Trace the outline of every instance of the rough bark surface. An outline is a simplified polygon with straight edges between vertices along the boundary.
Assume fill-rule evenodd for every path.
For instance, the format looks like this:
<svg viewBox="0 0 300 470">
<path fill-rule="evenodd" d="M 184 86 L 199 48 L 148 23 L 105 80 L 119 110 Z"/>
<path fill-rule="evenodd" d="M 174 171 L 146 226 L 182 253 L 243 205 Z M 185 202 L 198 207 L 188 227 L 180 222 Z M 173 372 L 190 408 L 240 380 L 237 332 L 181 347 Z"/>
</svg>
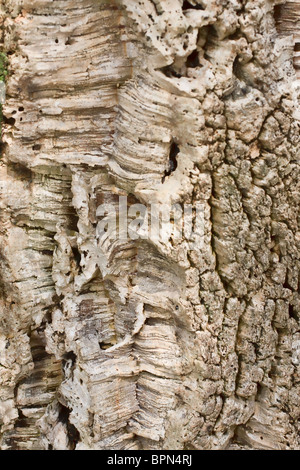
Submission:
<svg viewBox="0 0 300 470">
<path fill-rule="evenodd" d="M 269 0 L 57 0 L 2 0 L 2 49 L 9 57 L 0 177 L 0 449 L 300 449 L 299 426 L 300 402 L 300 299 L 299 295 L 300 239 L 299 210 L 300 188 L 298 99 L 299 35 L 300 2 Z M 145 240 L 113 241 L 96 238 L 97 207 L 104 202 L 118 205 L 118 195 L 128 195 L 131 202 L 155 203 L 202 203 L 205 207 L 204 248 L 191 250 L 187 241 L 157 243 Z"/>
</svg>

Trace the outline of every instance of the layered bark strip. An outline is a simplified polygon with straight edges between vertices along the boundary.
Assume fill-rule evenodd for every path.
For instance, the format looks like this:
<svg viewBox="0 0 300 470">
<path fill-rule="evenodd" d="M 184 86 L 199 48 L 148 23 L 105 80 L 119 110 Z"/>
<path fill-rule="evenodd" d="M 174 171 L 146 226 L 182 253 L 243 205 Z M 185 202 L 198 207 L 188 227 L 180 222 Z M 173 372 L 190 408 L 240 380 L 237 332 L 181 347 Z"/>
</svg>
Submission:
<svg viewBox="0 0 300 470">
<path fill-rule="evenodd" d="M 300 449 L 300 299 L 299 295 L 300 239 L 299 210 L 300 192 L 298 80 L 295 71 L 298 65 L 300 2 L 265 0 L 1 0 L 2 63 L 8 66 L 6 100 L 3 111 L 0 181 L 0 444 L 1 450 L 118 449 Z M 105 206 L 110 214 L 120 211 L 120 199 L 127 197 L 128 204 L 189 204 L 203 207 L 204 228 L 193 247 L 187 239 L 110 237 L 110 233 L 99 235 L 99 206 Z"/>
</svg>

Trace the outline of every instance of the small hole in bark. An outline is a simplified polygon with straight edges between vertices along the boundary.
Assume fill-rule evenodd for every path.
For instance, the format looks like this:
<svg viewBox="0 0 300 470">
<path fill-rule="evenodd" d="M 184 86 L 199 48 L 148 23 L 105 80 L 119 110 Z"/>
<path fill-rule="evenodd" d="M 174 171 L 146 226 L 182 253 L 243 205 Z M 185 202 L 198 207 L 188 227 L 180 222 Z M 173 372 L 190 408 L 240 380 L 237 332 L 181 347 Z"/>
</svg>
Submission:
<svg viewBox="0 0 300 470">
<path fill-rule="evenodd" d="M 49 312 L 46 312 L 43 319 L 43 323 L 51 324 L 52 322 L 52 315 L 51 311 L 47 311 Z M 50 252 L 51 254 L 53 253 L 51 252 Z"/>
<path fill-rule="evenodd" d="M 164 177 L 162 179 L 162 183 L 164 183 L 166 177 L 170 175 L 171 173 L 175 171 L 178 165 L 177 160 L 177 156 L 180 151 L 179 147 L 178 146 L 174 141 L 171 145 L 169 157 L 168 168 L 164 173 Z"/>
<path fill-rule="evenodd" d="M 182 8 L 183 11 L 190 9 L 203 10 L 205 9 L 203 8 L 202 5 L 198 5 L 200 4 L 194 5 L 189 2 L 189 1 L 185 0 L 184 0 Z"/>
<path fill-rule="evenodd" d="M 22 412 L 23 411 L 19 411 L 19 417 L 16 422 L 15 424 L 15 428 L 24 428 L 28 427 L 28 421 L 27 419 Z"/>
<path fill-rule="evenodd" d="M 78 230 L 78 223 L 79 219 L 77 215 L 73 213 L 73 214 L 70 215 L 69 220 L 69 226 L 68 228 L 73 231 L 77 232 Z"/>
<path fill-rule="evenodd" d="M 81 255 L 78 249 L 76 248 L 72 248 L 72 251 L 77 264 L 79 267 L 81 260 Z"/>
<path fill-rule="evenodd" d="M 179 72 L 175 71 L 173 67 L 171 65 L 169 66 L 168 66 L 161 68 L 161 71 L 168 77 L 172 77 L 181 78 L 182 76 Z"/>
<path fill-rule="evenodd" d="M 69 419 L 71 412 L 71 410 L 64 406 L 60 404 L 60 406 L 59 421 L 66 425 L 68 436 L 69 441 L 71 449 L 74 450 L 78 441 L 80 440 L 80 435 L 78 431 L 73 424 L 70 423 Z"/>
<path fill-rule="evenodd" d="M 20 107 L 18 108 L 19 112 L 23 112 L 24 111 L 24 107 Z"/>
<path fill-rule="evenodd" d="M 300 52 L 300 43 L 295 43 L 294 51 L 296 52 Z"/>
<path fill-rule="evenodd" d="M 274 8 L 274 17 L 276 25 L 279 23 L 282 15 L 282 5 L 275 5 Z"/>
<path fill-rule="evenodd" d="M 239 59 L 239 56 L 237 56 L 234 61 L 233 64 L 233 74 L 238 78 L 242 78 L 241 75 L 241 67 Z"/>
<path fill-rule="evenodd" d="M 240 33 L 238 29 L 237 31 L 236 31 L 228 36 L 227 39 L 230 40 L 236 40 L 240 38 Z"/>
<path fill-rule="evenodd" d="M 8 125 L 14 126 L 16 121 L 13 117 L 9 118 L 6 118 L 4 115 L 3 118 L 3 122 L 6 124 L 10 124 Z"/>
<path fill-rule="evenodd" d="M 59 40 L 57 39 L 55 39 L 55 43 L 58 44 L 59 42 Z"/>
<path fill-rule="evenodd" d="M 41 145 L 39 144 L 35 144 L 32 148 L 32 150 L 37 151 L 39 151 L 41 149 Z"/>
<path fill-rule="evenodd" d="M 157 320 L 151 317 L 147 318 L 145 321 L 145 325 L 152 326 L 156 325 L 157 324 Z"/>
<path fill-rule="evenodd" d="M 64 360 L 67 361 L 71 360 L 73 366 L 75 364 L 76 360 L 76 356 L 74 352 L 72 351 L 65 353 L 63 357 Z"/>
<path fill-rule="evenodd" d="M 197 50 L 194 50 L 187 58 L 187 59 L 186 63 L 187 67 L 192 68 L 199 67 L 200 65 L 199 58 L 199 54 Z"/>
<path fill-rule="evenodd" d="M 113 344 L 103 342 L 99 342 L 99 346 L 100 350 L 106 350 L 113 346 Z"/>
<path fill-rule="evenodd" d="M 289 307 L 289 314 L 290 318 L 294 318 L 297 322 L 298 324 L 299 319 L 297 313 L 296 313 L 294 308 L 293 305 L 290 304 Z"/>
<path fill-rule="evenodd" d="M 176 170 L 177 166 L 177 162 L 176 158 L 180 150 L 178 146 L 175 142 L 173 142 L 170 149 L 169 164 L 170 162 L 170 171 L 172 172 Z"/>
</svg>

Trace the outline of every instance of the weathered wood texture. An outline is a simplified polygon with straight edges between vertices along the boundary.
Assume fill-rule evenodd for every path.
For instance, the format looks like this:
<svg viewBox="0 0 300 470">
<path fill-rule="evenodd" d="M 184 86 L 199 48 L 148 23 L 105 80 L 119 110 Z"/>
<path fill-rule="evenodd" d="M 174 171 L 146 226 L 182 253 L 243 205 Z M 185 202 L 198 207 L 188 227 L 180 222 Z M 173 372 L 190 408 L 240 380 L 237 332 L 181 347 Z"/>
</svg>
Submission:
<svg viewBox="0 0 300 470">
<path fill-rule="evenodd" d="M 300 378 L 299 215 L 299 85 L 295 72 L 299 42 L 299 2 L 283 3 L 271 0 L 123 0 L 57 0 L 2 0 L 2 42 L 10 63 L 4 114 L 2 156 L 0 163 L 0 449 L 299 449 Z M 202 203 L 205 208 L 204 248 L 190 250 L 187 242 L 118 241 L 101 244 L 96 235 L 96 207 L 104 201 L 117 205 L 118 195 L 130 195 L 131 200 L 146 203 Z M 175 144 L 177 167 L 170 170 L 170 151 Z"/>
</svg>

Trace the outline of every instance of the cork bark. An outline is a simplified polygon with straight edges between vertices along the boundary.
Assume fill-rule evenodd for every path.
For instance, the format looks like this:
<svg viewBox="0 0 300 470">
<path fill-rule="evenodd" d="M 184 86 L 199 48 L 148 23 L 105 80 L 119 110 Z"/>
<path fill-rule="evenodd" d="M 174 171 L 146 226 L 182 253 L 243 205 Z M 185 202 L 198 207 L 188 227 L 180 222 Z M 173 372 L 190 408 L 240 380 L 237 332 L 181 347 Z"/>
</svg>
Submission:
<svg viewBox="0 0 300 470">
<path fill-rule="evenodd" d="M 1 50 L 9 60 L 3 111 L 0 177 L 0 442 L 1 450 L 144 449 L 300 449 L 299 425 L 300 403 L 300 308 L 299 285 L 300 249 L 299 83 L 300 1 L 255 0 L 1 0 Z M 97 207 L 104 202 L 117 208 L 120 195 L 135 203 L 202 204 L 205 222 L 202 244 L 191 249 L 187 240 L 113 240 L 97 237 Z"/>
</svg>

